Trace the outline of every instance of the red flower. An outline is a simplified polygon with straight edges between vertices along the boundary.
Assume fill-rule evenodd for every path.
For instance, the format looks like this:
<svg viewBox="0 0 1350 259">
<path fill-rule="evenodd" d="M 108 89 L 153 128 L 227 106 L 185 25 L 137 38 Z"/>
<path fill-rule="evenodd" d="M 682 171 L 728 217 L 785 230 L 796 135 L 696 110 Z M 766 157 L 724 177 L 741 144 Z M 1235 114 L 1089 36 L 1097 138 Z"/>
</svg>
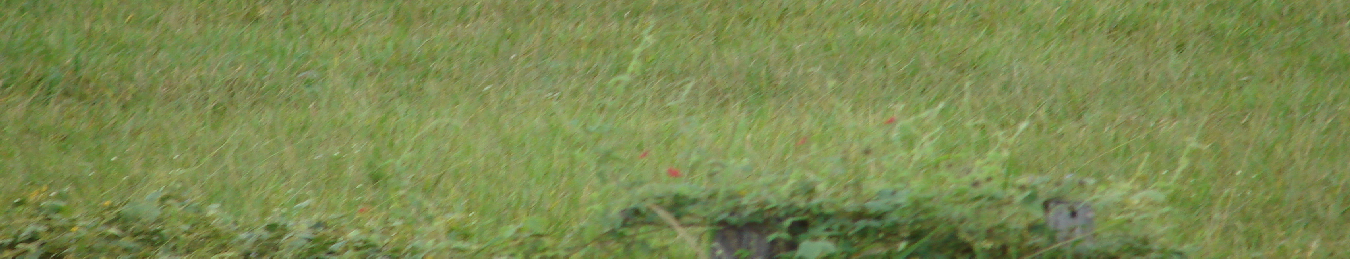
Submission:
<svg viewBox="0 0 1350 259">
<path fill-rule="evenodd" d="M 670 177 L 681 177 L 682 175 L 682 173 L 678 170 L 672 167 L 667 169 L 666 174 Z"/>
<path fill-rule="evenodd" d="M 370 208 L 368 207 L 362 207 L 358 209 L 358 213 L 364 213 L 369 212 Z"/>
<path fill-rule="evenodd" d="M 808 139 L 808 137 L 803 137 L 799 139 L 799 141 L 795 144 L 798 145 L 803 145 L 807 143 Z"/>
<path fill-rule="evenodd" d="M 891 117 L 887 119 L 884 124 L 893 124 L 898 120 L 895 117 Z"/>
<path fill-rule="evenodd" d="M 644 152 L 640 154 L 638 158 L 644 158 L 648 157 L 649 153 L 649 151 L 644 151 Z"/>
</svg>

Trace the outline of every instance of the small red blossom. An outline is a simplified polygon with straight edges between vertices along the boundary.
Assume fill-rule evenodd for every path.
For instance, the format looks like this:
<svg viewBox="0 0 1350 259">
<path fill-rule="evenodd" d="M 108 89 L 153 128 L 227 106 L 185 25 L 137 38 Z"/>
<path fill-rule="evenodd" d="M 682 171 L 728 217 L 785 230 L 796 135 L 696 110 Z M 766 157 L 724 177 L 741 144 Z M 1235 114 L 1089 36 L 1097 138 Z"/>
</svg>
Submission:
<svg viewBox="0 0 1350 259">
<path fill-rule="evenodd" d="M 638 158 L 644 158 L 648 157 L 649 153 L 649 151 L 645 151 L 639 155 Z"/>
<path fill-rule="evenodd" d="M 896 123 L 897 119 L 895 117 L 891 117 L 887 119 L 884 124 L 892 124 Z"/>
<path fill-rule="evenodd" d="M 683 175 L 680 171 L 672 167 L 667 169 L 666 174 L 670 177 L 682 177 Z"/>
<path fill-rule="evenodd" d="M 358 209 L 358 213 L 365 213 L 370 211 L 370 208 L 368 207 L 362 207 Z"/>
<path fill-rule="evenodd" d="M 799 141 L 795 144 L 798 145 L 803 145 L 807 143 L 808 139 L 808 137 L 803 137 L 799 139 Z"/>
</svg>

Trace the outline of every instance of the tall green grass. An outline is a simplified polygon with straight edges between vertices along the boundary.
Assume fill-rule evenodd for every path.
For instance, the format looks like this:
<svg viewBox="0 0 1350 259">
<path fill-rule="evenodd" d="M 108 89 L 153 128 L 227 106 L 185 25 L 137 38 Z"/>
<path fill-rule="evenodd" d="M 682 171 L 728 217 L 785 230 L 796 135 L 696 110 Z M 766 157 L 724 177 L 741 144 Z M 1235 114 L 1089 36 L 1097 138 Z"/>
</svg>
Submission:
<svg viewBox="0 0 1350 259">
<path fill-rule="evenodd" d="M 1017 174 L 1078 175 L 1170 188 L 1175 221 L 1168 241 L 1193 247 L 1198 258 L 1332 258 L 1349 248 L 1350 164 L 1350 2 L 1344 1 L 629 1 L 6 1 L 0 4 L 0 162 L 0 196 L 22 198 L 45 186 L 67 190 L 80 211 L 166 189 L 246 218 L 267 218 L 285 214 L 346 215 L 369 209 L 344 223 L 396 222 L 392 237 L 444 239 L 449 231 L 468 239 L 494 235 L 503 226 L 540 218 L 559 236 L 590 216 L 583 208 L 605 200 L 616 187 L 644 181 L 714 181 L 713 172 L 758 175 L 797 170 L 839 173 L 830 177 L 880 178 L 901 165 L 927 173 L 967 171 L 994 149 L 1007 150 L 1006 169 Z M 916 159 L 911 146 L 878 146 L 878 139 L 898 131 L 936 140 Z M 927 111 L 936 112 L 913 128 L 886 126 L 887 118 L 914 119 Z M 1029 125 L 1014 140 L 1000 141 L 1023 123 Z M 667 167 L 685 171 L 688 178 L 665 177 Z"/>
</svg>

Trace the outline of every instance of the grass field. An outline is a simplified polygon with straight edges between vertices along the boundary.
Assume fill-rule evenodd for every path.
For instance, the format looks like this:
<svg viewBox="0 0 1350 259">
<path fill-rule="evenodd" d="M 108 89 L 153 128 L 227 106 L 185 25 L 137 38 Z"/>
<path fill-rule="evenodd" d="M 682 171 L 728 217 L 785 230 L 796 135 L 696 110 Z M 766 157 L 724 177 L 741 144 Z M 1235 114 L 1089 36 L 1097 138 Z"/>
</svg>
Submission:
<svg viewBox="0 0 1350 259">
<path fill-rule="evenodd" d="M 560 237 L 592 216 L 585 209 L 616 195 L 616 186 L 648 181 L 718 184 L 714 171 L 744 179 L 793 171 L 864 180 L 904 173 L 942 174 L 975 168 L 993 149 L 1007 152 L 996 166 L 1015 174 L 1093 177 L 1169 190 L 1166 241 L 1191 248 L 1195 258 L 1333 258 L 1350 253 L 1350 95 L 1350 1 L 1116 1 L 499 1 L 372 1 L 90 0 L 86 1 L 0 1 L 0 156 L 0 199 L 34 199 L 57 191 L 70 208 L 66 215 L 86 215 L 154 193 L 171 193 L 241 219 L 332 217 L 336 224 L 381 226 L 391 240 L 486 240 L 506 226 L 526 221 L 542 224 L 541 234 Z M 921 137 L 926 145 L 880 141 L 905 131 Z M 669 178 L 667 169 L 681 170 L 685 177 Z"/>
</svg>

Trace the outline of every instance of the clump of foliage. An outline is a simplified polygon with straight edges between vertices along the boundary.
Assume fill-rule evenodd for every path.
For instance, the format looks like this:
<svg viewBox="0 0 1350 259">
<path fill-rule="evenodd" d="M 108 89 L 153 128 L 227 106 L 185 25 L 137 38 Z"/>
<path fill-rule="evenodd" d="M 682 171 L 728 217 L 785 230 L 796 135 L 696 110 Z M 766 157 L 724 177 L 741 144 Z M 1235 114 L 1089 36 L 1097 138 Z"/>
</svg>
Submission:
<svg viewBox="0 0 1350 259">
<path fill-rule="evenodd" d="M 645 229 L 689 226 L 710 227 L 767 224 L 774 233 L 769 238 L 792 247 L 792 256 L 811 258 L 855 258 L 859 256 L 877 256 L 883 258 L 945 258 L 949 257 L 1010 258 L 1038 256 L 1086 258 L 1185 257 L 1181 250 L 1158 241 L 1160 229 L 1154 220 L 1170 211 L 1163 203 L 1165 193 L 1124 183 L 1106 184 L 1092 179 L 1054 178 L 1031 176 L 1009 179 L 976 173 L 953 176 L 951 180 L 934 179 L 887 183 L 859 183 L 800 176 L 774 178 L 717 186 L 686 184 L 653 184 L 635 188 L 632 195 L 613 203 L 614 212 L 601 222 L 614 240 L 642 240 L 633 236 L 645 233 Z M 1049 198 L 1076 197 L 1098 207 L 1097 220 L 1099 228 L 1092 241 L 1056 242 L 1053 231 L 1046 227 L 1042 203 Z"/>
<path fill-rule="evenodd" d="M 13 199 L 6 210 L 8 222 L 0 225 L 0 258 L 20 258 L 121 257 L 158 258 L 179 256 L 221 258 L 370 258 L 419 257 L 432 249 L 394 244 L 388 236 L 381 234 L 379 228 L 344 226 L 331 223 L 344 221 L 340 216 L 326 219 L 293 220 L 280 216 L 259 220 L 235 218 L 215 204 L 204 206 L 186 198 L 155 192 L 144 198 L 118 203 L 109 201 L 99 205 L 79 206 L 65 202 L 65 191 L 40 189 L 27 196 Z M 79 211 L 84 208 L 98 208 L 88 211 Z"/>
</svg>

